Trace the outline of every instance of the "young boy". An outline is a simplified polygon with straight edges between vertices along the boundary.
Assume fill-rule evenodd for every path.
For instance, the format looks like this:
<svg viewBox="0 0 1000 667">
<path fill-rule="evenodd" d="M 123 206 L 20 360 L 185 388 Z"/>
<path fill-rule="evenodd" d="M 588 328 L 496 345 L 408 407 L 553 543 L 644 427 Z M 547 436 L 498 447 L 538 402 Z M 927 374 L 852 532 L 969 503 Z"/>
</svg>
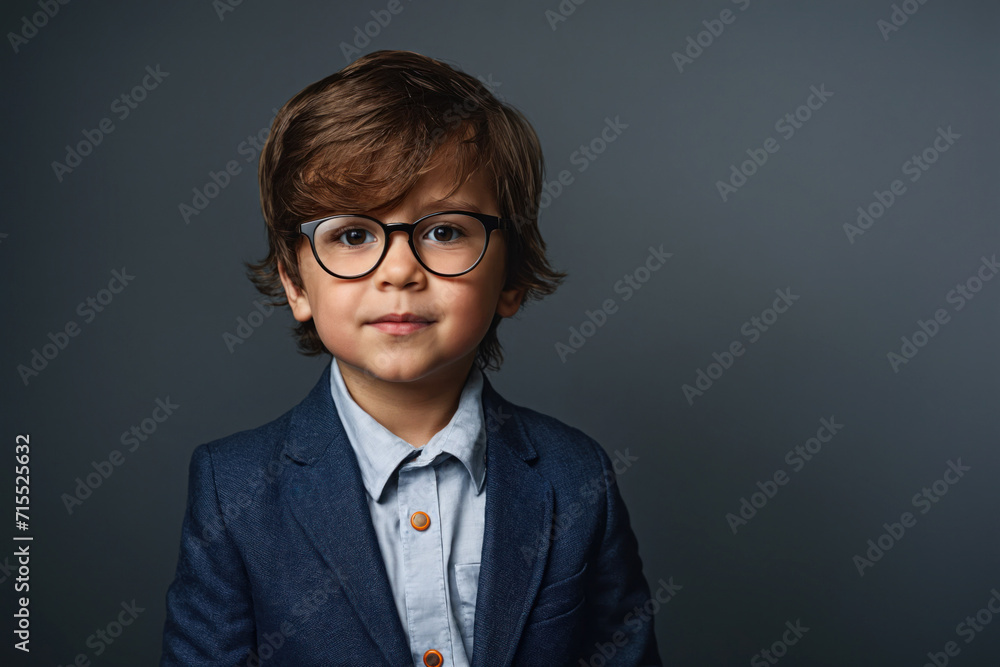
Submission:
<svg viewBox="0 0 1000 667">
<path fill-rule="evenodd" d="M 251 272 L 255 285 L 277 303 L 291 306 L 301 352 L 333 356 L 314 388 L 301 403 L 269 423 L 195 448 L 176 576 L 167 593 L 162 665 L 322 665 L 470 667 L 501 665 L 661 665 L 652 620 L 640 611 L 651 595 L 611 462 L 600 445 L 581 431 L 500 397 L 482 371 L 498 369 L 502 358 L 496 331 L 501 318 L 515 316 L 524 301 L 552 293 L 565 275 L 550 269 L 536 222 L 544 169 L 539 141 L 523 114 L 497 100 L 479 80 L 438 61 L 411 52 L 378 51 L 307 87 L 285 104 L 276 117 L 260 161 L 261 198 L 270 252 Z"/>
</svg>

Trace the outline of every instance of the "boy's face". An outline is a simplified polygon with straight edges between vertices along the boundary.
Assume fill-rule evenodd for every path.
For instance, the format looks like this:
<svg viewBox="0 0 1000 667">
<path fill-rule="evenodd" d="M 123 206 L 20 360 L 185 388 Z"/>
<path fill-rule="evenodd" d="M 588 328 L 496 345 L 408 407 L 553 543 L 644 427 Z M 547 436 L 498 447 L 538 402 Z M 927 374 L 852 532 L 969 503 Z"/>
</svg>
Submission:
<svg viewBox="0 0 1000 667">
<path fill-rule="evenodd" d="M 324 346 L 356 376 L 355 369 L 381 381 L 430 383 L 464 380 L 475 358 L 476 348 L 487 332 L 495 313 L 508 318 L 517 312 L 524 290 L 503 290 L 507 247 L 501 231 L 492 232 L 484 258 L 468 274 L 443 278 L 424 270 L 411 251 L 405 233 L 393 232 L 387 240 L 388 249 L 383 260 L 373 272 L 359 279 L 340 279 L 324 271 L 313 256 L 308 240 L 301 236 L 297 251 L 303 289 L 297 289 L 280 266 L 281 279 L 295 319 L 301 322 L 312 318 Z M 441 201 L 457 181 L 445 163 L 421 177 L 404 201 L 397 208 L 366 212 L 384 222 L 413 222 L 426 214 L 444 210 L 471 210 L 499 216 L 499 210 L 485 173 L 477 172 L 446 201 Z M 373 322 L 385 315 L 413 313 L 430 322 L 408 333 L 394 333 L 392 325 L 377 325 Z"/>
</svg>

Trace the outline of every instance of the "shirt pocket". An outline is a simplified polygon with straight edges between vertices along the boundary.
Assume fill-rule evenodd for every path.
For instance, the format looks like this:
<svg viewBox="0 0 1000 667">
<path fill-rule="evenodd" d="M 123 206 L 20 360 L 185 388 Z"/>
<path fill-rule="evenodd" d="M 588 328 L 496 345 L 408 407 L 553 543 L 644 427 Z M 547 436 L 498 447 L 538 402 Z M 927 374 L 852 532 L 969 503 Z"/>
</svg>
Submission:
<svg viewBox="0 0 1000 667">
<path fill-rule="evenodd" d="M 477 598 L 479 576 L 481 563 L 454 564 L 457 590 L 460 601 L 460 621 L 467 635 L 472 636 Z"/>
</svg>

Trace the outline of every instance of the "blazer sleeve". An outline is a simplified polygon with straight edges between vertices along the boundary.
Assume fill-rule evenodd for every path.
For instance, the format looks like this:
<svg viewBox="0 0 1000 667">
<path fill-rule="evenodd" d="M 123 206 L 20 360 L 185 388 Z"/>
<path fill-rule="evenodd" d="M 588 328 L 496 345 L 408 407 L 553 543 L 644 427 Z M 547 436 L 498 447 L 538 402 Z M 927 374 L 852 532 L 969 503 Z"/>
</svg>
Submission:
<svg viewBox="0 0 1000 667">
<path fill-rule="evenodd" d="M 604 658 L 606 667 L 662 667 L 655 634 L 653 617 L 641 610 L 651 598 L 648 584 L 643 574 L 637 539 L 630 525 L 629 514 L 619 490 L 611 461 L 602 447 L 595 440 L 594 444 L 602 464 L 606 507 L 604 533 L 590 566 L 593 572 L 585 595 L 589 605 L 584 636 L 588 638 L 585 660 L 598 655 Z"/>
<path fill-rule="evenodd" d="M 241 557 L 225 524 L 216 489 L 211 451 L 206 443 L 195 448 L 190 462 L 187 504 L 182 527 L 179 555 L 175 577 L 166 594 L 166 618 L 164 628 L 161 667 L 223 665 L 230 667 L 247 658 L 255 640 L 254 618 L 249 580 Z"/>
</svg>

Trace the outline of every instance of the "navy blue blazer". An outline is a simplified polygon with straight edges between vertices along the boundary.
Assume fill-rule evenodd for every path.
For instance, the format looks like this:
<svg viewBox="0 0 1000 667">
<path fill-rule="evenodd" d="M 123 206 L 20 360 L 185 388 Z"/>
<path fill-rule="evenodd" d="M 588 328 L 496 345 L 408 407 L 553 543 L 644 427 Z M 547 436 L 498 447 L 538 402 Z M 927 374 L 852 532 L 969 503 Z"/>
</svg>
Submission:
<svg viewBox="0 0 1000 667">
<path fill-rule="evenodd" d="M 161 666 L 217 665 L 398 667 L 412 663 L 367 505 L 359 467 L 331 397 L 329 365 L 306 399 L 268 424 L 198 446 L 193 452 L 176 576 L 167 593 Z M 614 479 L 613 465 L 601 445 L 578 429 L 502 398 L 484 377 L 483 405 L 487 431 L 485 522 L 471 667 L 518 665 L 552 667 L 600 664 L 626 667 L 661 665 L 651 617 L 640 612 L 651 596 L 626 508 Z"/>
</svg>

